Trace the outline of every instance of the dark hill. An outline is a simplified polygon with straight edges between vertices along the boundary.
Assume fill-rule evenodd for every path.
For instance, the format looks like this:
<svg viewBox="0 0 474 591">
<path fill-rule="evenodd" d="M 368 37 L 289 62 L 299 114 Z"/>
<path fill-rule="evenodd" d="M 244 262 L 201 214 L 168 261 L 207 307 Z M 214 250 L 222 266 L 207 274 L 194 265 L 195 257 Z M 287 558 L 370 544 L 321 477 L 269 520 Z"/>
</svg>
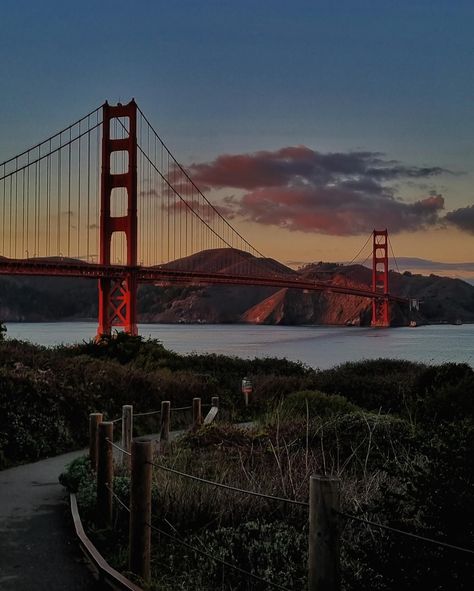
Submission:
<svg viewBox="0 0 474 591">
<path fill-rule="evenodd" d="M 152 285 L 142 285 L 139 290 L 139 304 L 140 320 L 146 322 L 206 322 L 210 323 L 229 322 L 248 322 L 278 324 L 344 324 L 348 322 L 366 324 L 370 323 L 370 302 L 365 298 L 328 294 L 323 292 L 305 293 L 299 290 L 277 289 L 269 287 L 223 286 L 160 287 Z M 0 319 L 7 321 L 44 321 L 95 318 L 97 314 L 97 281 L 87 279 L 35 277 L 0 277 Z M 206 272 L 217 272 L 257 274 L 264 269 L 275 273 L 294 274 L 298 273 L 308 278 L 365 288 L 371 284 L 371 269 L 359 265 L 345 266 L 326 263 L 308 265 L 297 272 L 271 259 L 258 259 L 241 251 L 226 249 L 214 249 L 200 252 L 172 263 L 173 268 Z M 422 322 L 474 322 L 474 287 L 460 280 L 445 277 L 414 275 L 407 272 L 402 274 L 390 271 L 391 293 L 422 300 L 421 312 L 416 319 Z M 396 324 L 406 324 L 409 318 L 406 310 L 393 305 L 392 318 Z"/>
</svg>

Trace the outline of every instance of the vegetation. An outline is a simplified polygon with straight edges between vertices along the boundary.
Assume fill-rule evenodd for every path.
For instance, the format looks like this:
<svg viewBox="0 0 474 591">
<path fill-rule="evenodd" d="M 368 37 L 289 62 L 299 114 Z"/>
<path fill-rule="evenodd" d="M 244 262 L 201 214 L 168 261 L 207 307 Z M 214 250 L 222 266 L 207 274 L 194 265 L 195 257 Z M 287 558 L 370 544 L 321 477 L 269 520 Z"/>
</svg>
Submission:
<svg viewBox="0 0 474 591">
<path fill-rule="evenodd" d="M 336 474 L 341 478 L 343 511 L 462 547 L 471 547 L 474 536 L 474 509 L 471 501 L 474 481 L 474 371 L 464 363 L 429 366 L 404 361 L 378 360 L 347 364 L 321 372 L 286 361 L 270 359 L 248 361 L 216 355 L 180 356 L 165 349 L 159 342 L 121 336 L 53 350 L 7 339 L 0 341 L 0 456 L 3 467 L 84 446 L 88 436 L 88 413 L 99 410 L 115 418 L 124 403 L 132 403 L 137 412 L 158 408 L 161 400 L 169 398 L 174 406 L 188 405 L 192 397 L 219 395 L 226 420 L 180 438 L 157 462 L 219 482 L 274 495 L 307 501 L 309 475 L 316 473 Z M 290 589 L 304 589 L 306 576 L 307 509 L 207 487 L 156 468 L 153 496 L 154 525 L 189 544 Z M 472 589 L 474 578 L 470 556 L 381 531 L 347 519 L 342 526 L 343 589 L 350 590 Z M 155 535 L 152 589 L 242 589 L 248 587 L 241 575 L 184 548 L 164 536 Z M 118 509 L 113 531 L 94 529 L 95 487 L 87 457 L 74 462 L 62 479 L 69 488 L 77 491 L 82 513 L 97 544 L 116 567 L 127 570 L 127 516 Z M 247 374 L 256 386 L 251 411 L 242 407 L 240 380 Z M 128 504 L 129 476 L 118 469 L 113 489 Z M 156 418 L 143 418 L 136 429 L 157 430 Z M 253 429 L 240 429 L 232 423 L 251 419 L 256 423 Z M 254 590 L 267 587 L 254 581 Z"/>
</svg>

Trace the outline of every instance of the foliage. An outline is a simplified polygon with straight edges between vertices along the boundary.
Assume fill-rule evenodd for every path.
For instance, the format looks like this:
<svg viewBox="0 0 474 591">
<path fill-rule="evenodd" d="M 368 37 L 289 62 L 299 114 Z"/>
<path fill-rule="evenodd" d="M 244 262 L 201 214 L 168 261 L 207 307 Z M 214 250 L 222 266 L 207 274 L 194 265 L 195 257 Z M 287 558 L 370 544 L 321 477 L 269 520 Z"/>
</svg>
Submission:
<svg viewBox="0 0 474 591">
<path fill-rule="evenodd" d="M 426 367 L 422 364 L 405 361 L 381 359 L 346 363 L 331 369 L 319 372 L 315 380 L 317 389 L 330 394 L 339 394 L 344 396 L 350 401 L 368 410 L 401 413 L 405 412 L 407 401 L 411 399 L 415 391 L 416 380 Z"/>
<path fill-rule="evenodd" d="M 394 474 L 396 485 L 381 487 L 379 498 L 366 508 L 368 517 L 373 520 L 379 520 L 393 527 L 433 539 L 471 549 L 474 536 L 474 510 L 472 504 L 472 491 L 474 487 L 474 425 L 470 420 L 457 423 L 445 424 L 432 433 L 420 433 L 418 451 L 412 462 L 404 466 L 397 466 Z M 472 556 L 401 536 L 379 532 L 375 536 L 367 529 L 360 539 L 357 548 L 348 544 L 346 548 L 361 572 L 366 574 L 370 571 L 379 582 L 375 589 L 397 588 L 403 591 L 425 588 L 440 591 L 454 588 L 465 591 L 474 587 Z M 353 577 L 351 588 L 364 590 L 364 577 Z"/>
<path fill-rule="evenodd" d="M 240 383 L 243 375 L 251 375 L 257 387 L 260 379 L 270 379 L 276 374 L 282 383 L 287 379 L 291 391 L 310 371 L 297 364 L 275 360 L 260 360 L 248 361 L 212 355 L 183 357 L 166 350 L 159 342 L 120 334 L 115 337 L 68 347 L 47 348 L 11 340 L 0 343 L 0 457 L 6 465 L 42 458 L 85 445 L 88 439 L 88 413 L 101 411 L 109 418 L 119 417 L 122 404 L 133 404 L 136 412 L 158 409 L 162 400 L 171 400 L 173 406 L 188 406 L 193 397 L 201 397 L 205 403 L 217 394 L 230 417 L 242 410 Z M 137 426 L 141 428 L 158 429 L 156 420 L 144 418 Z M 283 372 L 294 375 L 285 379 Z"/>
<path fill-rule="evenodd" d="M 336 394 L 330 395 L 318 391 L 304 390 L 305 391 L 294 392 L 286 397 L 281 404 L 281 412 L 285 414 L 289 417 L 304 416 L 326 418 L 335 415 L 354 413 L 362 410 L 354 404 L 350 402 L 344 397 Z"/>
<path fill-rule="evenodd" d="M 280 521 L 270 523 L 256 520 L 242 523 L 235 527 L 223 527 L 202 531 L 197 535 L 185 536 L 185 542 L 199 549 L 205 548 L 206 553 L 238 566 L 244 570 L 269 581 L 279 583 L 284 582 L 285 587 L 299 591 L 305 587 L 307 551 L 307 528 L 299 529 Z M 157 557 L 160 562 L 160 571 L 155 573 L 155 577 L 160 579 L 160 584 L 156 588 L 164 591 L 173 589 L 187 589 L 214 590 L 216 585 L 220 584 L 225 573 L 226 588 L 238 589 L 247 583 L 247 577 L 211 559 L 191 553 L 181 553 L 179 545 L 167 544 L 163 546 Z M 251 588 L 257 590 L 267 590 L 268 586 L 257 581 L 251 581 Z"/>
<path fill-rule="evenodd" d="M 249 361 L 217 355 L 180 356 L 165 349 L 159 342 L 120 335 L 110 339 L 51 350 L 8 339 L 0 343 L 0 457 L 5 465 L 59 453 L 85 444 L 88 436 L 88 413 L 100 410 L 109 418 L 119 416 L 122 404 L 132 403 L 136 412 L 159 408 L 161 400 L 170 399 L 174 406 L 187 406 L 195 395 L 207 400 L 218 394 L 223 413 L 233 422 L 243 411 L 240 381 L 247 374 L 254 383 L 253 405 L 246 415 L 256 426 L 245 430 L 221 421 L 184 436 L 156 459 L 161 464 L 217 482 L 260 493 L 306 501 L 310 474 L 335 474 L 341 478 L 342 510 L 405 530 L 470 548 L 474 534 L 472 491 L 474 487 L 474 371 L 463 363 L 431 367 L 404 361 L 380 360 L 350 363 L 320 373 L 292 362 L 270 359 Z M 283 580 L 288 588 L 304 588 L 307 513 L 298 506 L 283 506 L 270 500 L 215 488 L 155 469 L 153 490 L 154 524 L 269 580 Z M 457 554 L 376 530 L 350 520 L 344 523 L 342 551 L 344 587 L 346 591 L 431 589 L 437 591 L 454 588 L 462 591 L 473 588 L 472 566 Z M 223 584 L 221 567 L 162 539 L 154 554 L 156 589 L 210 589 L 219 584 L 227 591 L 240 587 L 239 578 L 226 569 Z M 95 482 L 87 458 L 73 461 L 60 480 L 77 494 L 84 520 L 92 524 L 95 511 Z M 119 510 L 114 521 L 115 531 L 89 529 L 94 540 L 117 568 L 126 568 L 127 514 Z M 119 471 L 114 478 L 114 490 L 126 505 L 129 501 L 129 475 Z M 137 418 L 137 432 L 157 429 L 156 418 Z"/>
<path fill-rule="evenodd" d="M 80 488 L 91 479 L 91 466 L 89 458 L 86 456 L 81 456 L 66 466 L 65 472 L 60 475 L 59 478 L 60 483 L 64 486 L 71 492 L 77 493 Z"/>
</svg>

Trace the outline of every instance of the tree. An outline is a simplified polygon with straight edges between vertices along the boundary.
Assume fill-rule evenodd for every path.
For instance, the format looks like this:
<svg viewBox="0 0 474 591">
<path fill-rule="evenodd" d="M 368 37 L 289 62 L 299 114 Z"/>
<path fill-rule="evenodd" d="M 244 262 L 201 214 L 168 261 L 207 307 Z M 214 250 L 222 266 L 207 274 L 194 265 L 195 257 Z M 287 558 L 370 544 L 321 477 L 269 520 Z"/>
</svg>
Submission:
<svg viewBox="0 0 474 591">
<path fill-rule="evenodd" d="M 7 331 L 7 329 L 5 325 L 0 320 L 0 341 L 3 341 L 5 338 L 5 334 Z"/>
</svg>

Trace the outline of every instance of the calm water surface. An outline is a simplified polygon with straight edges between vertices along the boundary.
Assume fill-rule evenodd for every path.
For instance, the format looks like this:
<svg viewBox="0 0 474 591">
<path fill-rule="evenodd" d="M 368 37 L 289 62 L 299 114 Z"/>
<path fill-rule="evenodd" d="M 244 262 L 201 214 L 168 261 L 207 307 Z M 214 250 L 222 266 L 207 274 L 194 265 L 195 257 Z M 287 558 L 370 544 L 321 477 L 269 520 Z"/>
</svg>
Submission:
<svg viewBox="0 0 474 591">
<path fill-rule="evenodd" d="M 349 327 L 297 327 L 230 325 L 147 325 L 139 325 L 139 334 L 159 339 L 167 348 L 180 353 L 221 353 L 246 358 L 271 356 L 299 361 L 316 368 L 328 368 L 343 362 L 382 357 L 405 359 L 430 363 L 465 362 L 474 367 L 474 325 L 451 326 L 447 325 L 410 328 L 377 329 Z M 45 345 L 68 344 L 90 339 L 96 333 L 96 324 L 91 322 L 62 322 L 58 323 L 7 323 L 7 336 Z"/>
</svg>

